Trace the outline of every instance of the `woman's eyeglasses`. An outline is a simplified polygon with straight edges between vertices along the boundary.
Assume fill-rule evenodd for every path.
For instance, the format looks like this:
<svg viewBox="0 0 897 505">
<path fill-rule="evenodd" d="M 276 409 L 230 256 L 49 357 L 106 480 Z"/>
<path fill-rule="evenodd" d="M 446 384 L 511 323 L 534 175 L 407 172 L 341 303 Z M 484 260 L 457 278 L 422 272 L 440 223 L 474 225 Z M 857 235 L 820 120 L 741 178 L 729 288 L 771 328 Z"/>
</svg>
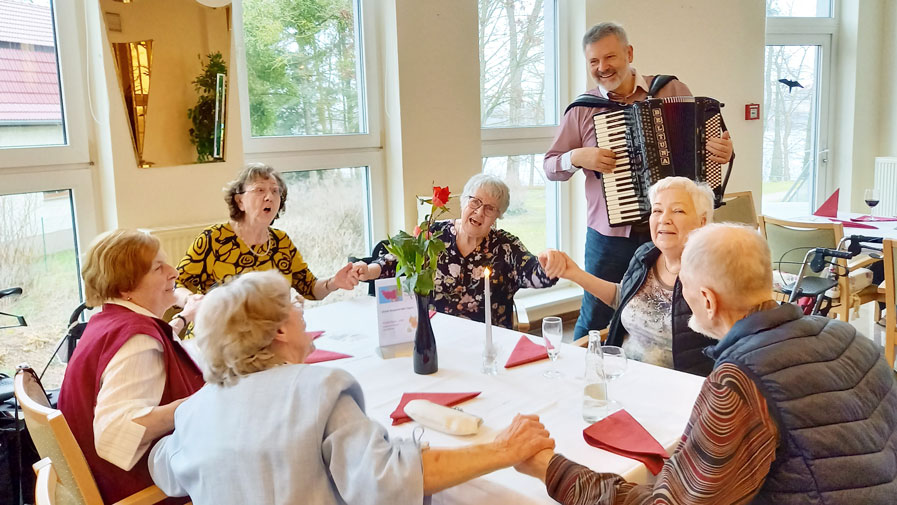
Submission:
<svg viewBox="0 0 897 505">
<path fill-rule="evenodd" d="M 274 198 L 280 198 L 282 194 L 281 189 L 278 187 L 269 188 L 259 187 L 251 187 L 246 189 L 240 194 L 249 194 L 261 197 L 263 197 L 267 194 L 271 194 Z"/>
<path fill-rule="evenodd" d="M 470 209 L 475 211 L 481 207 L 483 207 L 484 214 L 488 217 L 496 217 L 500 211 L 496 207 L 490 204 L 484 204 L 481 200 L 477 198 L 472 196 L 467 196 L 467 205 Z"/>
</svg>

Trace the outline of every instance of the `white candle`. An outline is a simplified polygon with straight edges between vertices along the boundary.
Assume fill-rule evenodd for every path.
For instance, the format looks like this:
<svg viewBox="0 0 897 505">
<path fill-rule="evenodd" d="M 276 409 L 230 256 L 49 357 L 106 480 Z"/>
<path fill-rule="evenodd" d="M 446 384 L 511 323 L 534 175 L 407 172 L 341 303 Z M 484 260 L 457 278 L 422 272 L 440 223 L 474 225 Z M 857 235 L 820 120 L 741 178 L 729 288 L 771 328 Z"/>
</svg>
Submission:
<svg viewBox="0 0 897 505">
<path fill-rule="evenodd" d="M 485 287 L 484 291 L 485 305 L 486 344 L 488 350 L 492 348 L 492 327 L 491 306 L 490 283 L 490 278 L 491 272 L 488 267 L 484 269 L 484 277 Z"/>
</svg>

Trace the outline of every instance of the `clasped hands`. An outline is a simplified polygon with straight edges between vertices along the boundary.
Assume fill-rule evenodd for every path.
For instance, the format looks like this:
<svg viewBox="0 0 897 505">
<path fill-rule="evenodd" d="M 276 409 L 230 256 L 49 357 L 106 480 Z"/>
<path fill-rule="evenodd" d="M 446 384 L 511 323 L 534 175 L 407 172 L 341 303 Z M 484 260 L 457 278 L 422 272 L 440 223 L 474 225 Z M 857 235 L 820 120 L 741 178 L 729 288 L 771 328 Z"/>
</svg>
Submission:
<svg viewBox="0 0 897 505">
<path fill-rule="evenodd" d="M 617 156 L 613 150 L 596 147 L 582 147 L 571 150 L 571 163 L 577 167 L 606 174 L 615 171 Z M 728 163 L 732 156 L 733 150 L 733 143 L 727 130 L 721 137 L 707 138 L 706 149 L 711 155 L 710 160 L 721 164 Z"/>
</svg>

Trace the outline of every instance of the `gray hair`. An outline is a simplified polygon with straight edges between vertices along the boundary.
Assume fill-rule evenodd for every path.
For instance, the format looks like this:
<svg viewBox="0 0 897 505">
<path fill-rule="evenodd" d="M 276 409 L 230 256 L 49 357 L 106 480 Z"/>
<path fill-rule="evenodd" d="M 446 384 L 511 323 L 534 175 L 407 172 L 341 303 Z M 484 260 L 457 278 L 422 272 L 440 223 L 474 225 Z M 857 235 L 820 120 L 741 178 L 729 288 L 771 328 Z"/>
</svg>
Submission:
<svg viewBox="0 0 897 505">
<path fill-rule="evenodd" d="M 711 223 L 694 231 L 690 234 L 682 255 L 680 277 L 686 282 L 692 282 L 711 289 L 725 302 L 727 309 L 746 309 L 770 298 L 772 291 L 772 274 L 771 255 L 767 242 L 754 227 L 731 223 Z"/>
<path fill-rule="evenodd" d="M 705 183 L 697 183 L 685 177 L 677 176 L 664 178 L 652 185 L 649 189 L 649 199 L 652 205 L 655 202 L 657 194 L 662 191 L 670 189 L 679 189 L 687 192 L 691 198 L 692 202 L 699 217 L 705 217 L 707 223 L 712 222 L 714 207 L 715 195 L 709 185 Z"/>
<path fill-rule="evenodd" d="M 477 191 L 481 189 L 498 201 L 499 218 L 501 218 L 510 205 L 510 191 L 506 183 L 498 177 L 490 174 L 480 173 L 470 178 L 465 185 L 462 192 L 462 205 L 466 205 L 467 201 L 470 197 L 474 196 Z"/>
<path fill-rule="evenodd" d="M 285 204 L 287 197 L 287 187 L 279 172 L 266 164 L 256 162 L 249 164 L 238 173 L 237 178 L 231 181 L 223 188 L 225 193 L 224 199 L 227 204 L 230 218 L 237 222 L 242 221 L 245 216 L 245 212 L 238 207 L 235 196 L 244 193 L 247 185 L 256 180 L 263 180 L 272 178 L 277 182 L 281 193 L 280 206 L 276 214 L 276 218 L 281 216 L 285 209 Z"/>
<path fill-rule="evenodd" d="M 290 285 L 276 269 L 262 272 L 248 272 L 212 290 L 204 297 L 196 318 L 196 329 L 197 343 L 207 361 L 204 373 L 206 382 L 222 385 L 234 384 L 243 376 L 268 369 L 283 363 L 283 359 L 277 356 L 270 348 L 277 331 L 288 318 L 291 310 Z"/>
<path fill-rule="evenodd" d="M 625 46 L 629 45 L 627 34 L 624 29 L 620 24 L 613 22 L 605 22 L 594 25 L 587 31 L 582 40 L 582 46 L 584 51 L 590 45 L 608 36 L 613 35 Z"/>
</svg>

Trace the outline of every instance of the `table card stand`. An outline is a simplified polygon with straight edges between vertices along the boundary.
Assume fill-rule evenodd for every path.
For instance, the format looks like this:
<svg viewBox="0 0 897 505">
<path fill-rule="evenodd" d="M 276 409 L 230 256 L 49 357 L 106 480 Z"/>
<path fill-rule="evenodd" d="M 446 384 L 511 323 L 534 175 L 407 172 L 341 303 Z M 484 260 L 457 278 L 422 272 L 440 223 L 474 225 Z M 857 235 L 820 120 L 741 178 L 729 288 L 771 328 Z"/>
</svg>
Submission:
<svg viewBox="0 0 897 505">
<path fill-rule="evenodd" d="M 405 293 L 397 287 L 395 277 L 375 280 L 375 294 L 377 311 L 378 333 L 378 354 L 385 359 L 411 356 L 417 323 L 417 310 L 414 295 Z"/>
</svg>

